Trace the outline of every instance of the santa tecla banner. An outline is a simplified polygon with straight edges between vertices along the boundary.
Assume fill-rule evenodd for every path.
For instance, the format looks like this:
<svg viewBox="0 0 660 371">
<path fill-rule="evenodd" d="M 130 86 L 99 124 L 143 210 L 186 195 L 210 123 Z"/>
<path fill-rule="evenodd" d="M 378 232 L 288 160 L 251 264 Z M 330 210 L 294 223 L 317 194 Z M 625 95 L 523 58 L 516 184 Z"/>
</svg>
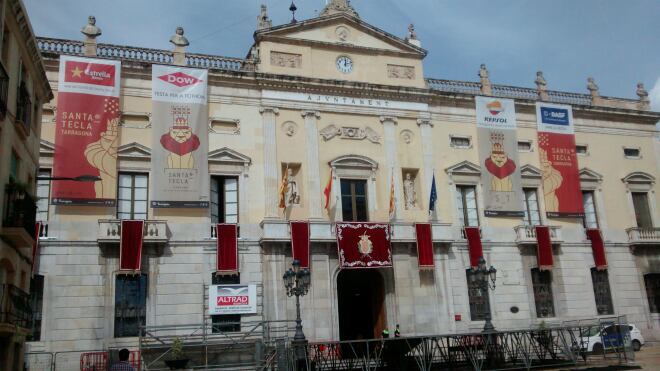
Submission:
<svg viewBox="0 0 660 371">
<path fill-rule="evenodd" d="M 476 103 L 478 146 L 484 192 L 484 212 L 486 216 L 523 217 L 521 194 L 521 181 L 518 158 L 516 126 L 515 105 L 514 100 L 476 96 Z"/>
<path fill-rule="evenodd" d="M 153 65 L 152 76 L 152 153 L 151 157 L 152 167 L 151 208 L 205 208 L 209 206 L 208 145 L 208 118 L 207 89 L 208 71 L 188 68 Z"/>
<path fill-rule="evenodd" d="M 577 158 L 576 154 L 572 110 L 571 106 L 542 103 L 537 103 L 536 108 L 538 128 L 538 135 L 539 151 L 545 207 L 548 217 L 582 217 L 584 213 Z"/>
<path fill-rule="evenodd" d="M 97 177 L 98 181 L 80 182 L 72 180 L 59 180 L 54 182 L 51 197 L 53 205 L 81 205 L 114 206 L 116 197 L 117 171 L 117 150 L 119 139 L 119 122 L 120 112 L 119 101 L 121 64 L 117 61 L 61 56 L 60 60 L 57 103 L 53 176 L 66 178 Z"/>
</svg>

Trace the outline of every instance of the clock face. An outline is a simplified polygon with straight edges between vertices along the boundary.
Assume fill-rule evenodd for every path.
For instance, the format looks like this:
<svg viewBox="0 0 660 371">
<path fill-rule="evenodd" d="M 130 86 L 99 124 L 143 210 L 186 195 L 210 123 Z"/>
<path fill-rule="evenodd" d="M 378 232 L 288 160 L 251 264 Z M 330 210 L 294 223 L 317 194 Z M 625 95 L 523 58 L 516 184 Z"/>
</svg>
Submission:
<svg viewBox="0 0 660 371">
<path fill-rule="evenodd" d="M 352 72 L 353 68 L 353 62 L 349 57 L 345 56 L 341 56 L 337 59 L 336 64 L 338 71 L 342 72 L 343 73 L 348 73 Z"/>
</svg>

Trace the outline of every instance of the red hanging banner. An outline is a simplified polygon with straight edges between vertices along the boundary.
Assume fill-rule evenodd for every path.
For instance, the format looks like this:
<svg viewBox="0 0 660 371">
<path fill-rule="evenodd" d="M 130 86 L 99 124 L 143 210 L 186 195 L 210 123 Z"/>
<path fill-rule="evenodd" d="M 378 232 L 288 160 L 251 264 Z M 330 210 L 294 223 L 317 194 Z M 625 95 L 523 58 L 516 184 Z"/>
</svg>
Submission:
<svg viewBox="0 0 660 371">
<path fill-rule="evenodd" d="M 392 267 L 391 242 L 391 228 L 389 224 L 354 222 L 349 223 L 336 223 L 336 230 L 338 253 L 341 269 L 349 268 L 369 268 Z"/>
<path fill-rule="evenodd" d="M 434 258 L 433 249 L 432 232 L 432 228 L 431 224 L 427 223 L 421 223 L 415 224 L 417 245 L 418 259 L 418 264 L 420 269 L 434 269 Z"/>
<path fill-rule="evenodd" d="M 607 263 L 604 244 L 602 237 L 601 231 L 598 229 L 586 229 L 587 238 L 591 241 L 592 250 L 595 264 L 597 270 L 603 270 L 607 269 Z"/>
<path fill-rule="evenodd" d="M 575 148 L 575 141 L 573 119 L 571 106 L 537 103 L 538 142 L 545 206 L 548 217 L 582 217 L 584 214 L 578 163 Z"/>
<path fill-rule="evenodd" d="M 121 220 L 120 243 L 120 271 L 130 271 L 134 273 L 139 273 L 141 269 L 141 259 L 143 243 L 144 227 L 144 220 Z"/>
<path fill-rule="evenodd" d="M 309 269 L 310 265 L 309 263 L 310 257 L 309 222 L 295 221 L 290 223 L 291 237 L 292 255 L 294 260 L 299 260 L 301 268 Z"/>
<path fill-rule="evenodd" d="M 464 227 L 465 234 L 468 242 L 469 255 L 470 259 L 470 267 L 476 267 L 479 265 L 479 261 L 483 256 L 483 250 L 481 240 L 480 230 L 479 227 Z"/>
<path fill-rule="evenodd" d="M 39 256 L 39 237 L 41 233 L 42 226 L 42 222 L 35 222 L 35 233 L 33 246 L 32 257 L 32 269 L 31 271 L 33 276 L 38 272 L 39 264 L 38 260 Z"/>
<path fill-rule="evenodd" d="M 53 170 L 53 177 L 75 178 L 82 176 L 97 176 L 99 180 L 92 182 L 76 182 L 69 180 L 61 180 L 53 183 L 51 198 L 52 204 L 65 205 L 92 205 L 115 206 L 117 177 L 117 149 L 119 141 L 119 128 L 120 108 L 119 101 L 121 64 L 117 61 L 61 56 L 60 60 L 55 135 L 55 148 Z"/>
<path fill-rule="evenodd" d="M 548 226 L 536 226 L 535 230 L 537 241 L 537 262 L 539 270 L 551 270 L 553 267 L 553 257 L 552 244 L 550 236 L 550 230 Z"/>
<path fill-rule="evenodd" d="M 217 224 L 216 228 L 217 234 L 217 257 L 216 268 L 217 274 L 224 275 L 235 275 L 239 273 L 238 256 L 238 248 L 237 244 L 238 232 L 237 224 Z"/>
</svg>

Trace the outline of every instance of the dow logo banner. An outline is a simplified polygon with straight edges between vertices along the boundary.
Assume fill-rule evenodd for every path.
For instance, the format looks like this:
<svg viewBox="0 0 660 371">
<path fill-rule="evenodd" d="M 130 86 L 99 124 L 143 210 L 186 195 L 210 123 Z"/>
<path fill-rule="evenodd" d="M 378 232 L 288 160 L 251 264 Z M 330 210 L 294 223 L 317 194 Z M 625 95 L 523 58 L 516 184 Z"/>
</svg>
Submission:
<svg viewBox="0 0 660 371">
<path fill-rule="evenodd" d="M 542 173 L 542 181 L 545 205 L 548 217 L 580 217 L 584 215 L 579 175 L 579 170 L 575 147 L 574 126 L 571 106 L 557 105 L 537 102 L 536 107 L 538 130 L 538 141 L 540 161 Z"/>
<path fill-rule="evenodd" d="M 208 71 L 204 70 L 154 65 L 152 75 L 152 177 L 151 207 L 156 208 L 205 208 L 209 207 L 208 144 L 208 117 L 207 90 Z"/>
<path fill-rule="evenodd" d="M 523 217 L 522 202 L 520 196 L 522 191 L 518 157 L 516 128 L 515 105 L 514 100 L 476 96 L 476 103 L 478 145 L 483 187 L 484 187 L 484 211 L 486 216 Z"/>
<path fill-rule="evenodd" d="M 53 177 L 75 178 L 82 176 L 94 176 L 100 179 L 94 182 L 78 182 L 66 180 L 53 181 L 52 204 L 63 205 L 91 205 L 114 206 L 116 197 L 117 171 L 117 149 L 119 141 L 119 124 L 120 112 L 119 101 L 121 64 L 117 61 L 61 56 L 59 70 L 55 139 L 55 147 Z"/>
</svg>

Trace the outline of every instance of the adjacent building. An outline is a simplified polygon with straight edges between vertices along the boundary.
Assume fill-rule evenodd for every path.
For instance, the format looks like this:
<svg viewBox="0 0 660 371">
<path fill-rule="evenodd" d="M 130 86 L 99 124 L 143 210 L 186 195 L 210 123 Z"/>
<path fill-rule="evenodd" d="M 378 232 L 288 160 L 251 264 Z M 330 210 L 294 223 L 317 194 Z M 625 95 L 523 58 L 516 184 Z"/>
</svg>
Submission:
<svg viewBox="0 0 660 371">
<path fill-rule="evenodd" d="M 41 122 L 41 105 L 53 98 L 33 32 L 22 1 L 14 0 L 0 2 L 0 29 L 2 33 L 0 40 L 0 193 L 2 197 L 0 204 L 1 223 L 0 228 L 0 364 L 7 370 L 23 370 L 24 341 L 31 336 L 32 322 L 29 293 L 31 285 L 39 285 L 40 281 L 33 281 L 33 251 L 35 245 L 36 179 L 39 166 L 39 157 Z"/>
<path fill-rule="evenodd" d="M 44 298 L 35 315 L 41 320 L 29 348 L 33 352 L 83 351 L 138 346 L 139 326 L 202 324 L 210 331 L 241 332 L 258 322 L 295 319 L 295 302 L 287 297 L 282 278 L 292 261 L 292 236 L 303 246 L 297 253 L 312 272 L 310 291 L 301 300 L 305 333 L 310 340 L 341 340 L 378 337 L 382 329 L 399 325 L 405 336 L 481 330 L 488 312 L 498 329 L 560 324 L 564 321 L 624 315 L 650 339 L 660 339 L 660 217 L 656 195 L 660 155 L 656 125 L 660 114 L 649 109 L 647 92 L 640 85 L 637 100 L 601 96 L 593 79 L 588 94 L 553 91 L 540 72 L 534 89 L 493 84 L 484 65 L 478 82 L 426 78 L 422 64 L 427 53 L 411 26 L 403 39 L 364 22 L 347 2 L 334 0 L 316 18 L 273 27 L 263 7 L 250 51 L 245 59 L 187 53 L 183 28 L 172 37 L 173 51 L 96 43 L 101 32 L 92 18 L 84 29 L 85 41 L 39 38 L 38 43 L 51 84 L 58 87 L 56 97 L 43 105 L 40 174 L 49 178 L 58 160 L 58 124 L 69 114 L 61 106 L 60 83 L 80 72 L 59 67 L 64 56 L 93 57 L 108 65 L 120 61 L 119 123 L 106 133 L 117 149 L 103 152 L 116 162 L 116 178 L 108 183 L 115 195 L 93 205 L 48 196 L 58 181 L 39 183 L 40 263 L 34 295 Z M 203 130 L 189 134 L 197 115 L 178 108 L 166 112 L 172 119 L 165 122 L 156 93 L 167 80 L 180 88 L 206 80 L 209 96 L 198 104 L 209 112 Z M 207 287 L 213 284 L 248 284 L 256 290 L 256 310 L 247 314 L 209 315 Z M 567 151 L 546 153 L 547 137 L 539 134 L 537 108 L 571 112 L 574 141 Z M 174 167 L 208 175 L 208 189 L 195 204 L 163 208 L 163 189 L 188 180 L 172 179 Z M 488 100 L 487 115 L 512 114 L 514 131 L 483 137 L 477 126 L 480 99 Z M 352 246 L 338 246 L 354 224 L 343 222 L 367 222 L 368 228 L 385 230 L 385 243 L 368 234 L 353 262 L 347 257 Z M 563 194 L 555 193 L 569 173 L 552 173 L 552 162 L 575 164 L 573 215 L 560 214 Z M 498 270 L 495 290 L 484 296 L 472 283 L 470 269 L 481 256 Z M 141 253 L 129 262 L 126 236 L 131 225 L 142 231 Z M 177 156 L 158 158 L 170 171 L 153 166 L 166 142 L 155 129 L 183 138 L 168 149 Z M 520 200 L 512 214 L 491 210 L 495 192 L 507 192 L 507 200 Z M 208 70 L 208 77 L 182 72 L 155 75 L 154 65 L 180 66 Z M 508 159 L 518 162 L 505 174 L 491 168 L 509 145 Z M 231 254 L 232 238 L 237 244 L 238 266 L 218 261 L 218 251 Z M 484 169 L 502 175 L 484 182 Z M 14 125 L 4 124 L 3 144 Z M 16 86 L 10 79 L 9 107 Z M 195 135 L 203 140 L 183 149 Z M 203 148 L 202 157 L 185 157 Z M 239 226 L 237 239 L 231 233 L 233 224 Z M 481 147 L 493 152 L 484 158 Z M 512 183 L 502 180 L 515 173 Z M 44 84 L 41 98 L 49 96 Z"/>
</svg>

